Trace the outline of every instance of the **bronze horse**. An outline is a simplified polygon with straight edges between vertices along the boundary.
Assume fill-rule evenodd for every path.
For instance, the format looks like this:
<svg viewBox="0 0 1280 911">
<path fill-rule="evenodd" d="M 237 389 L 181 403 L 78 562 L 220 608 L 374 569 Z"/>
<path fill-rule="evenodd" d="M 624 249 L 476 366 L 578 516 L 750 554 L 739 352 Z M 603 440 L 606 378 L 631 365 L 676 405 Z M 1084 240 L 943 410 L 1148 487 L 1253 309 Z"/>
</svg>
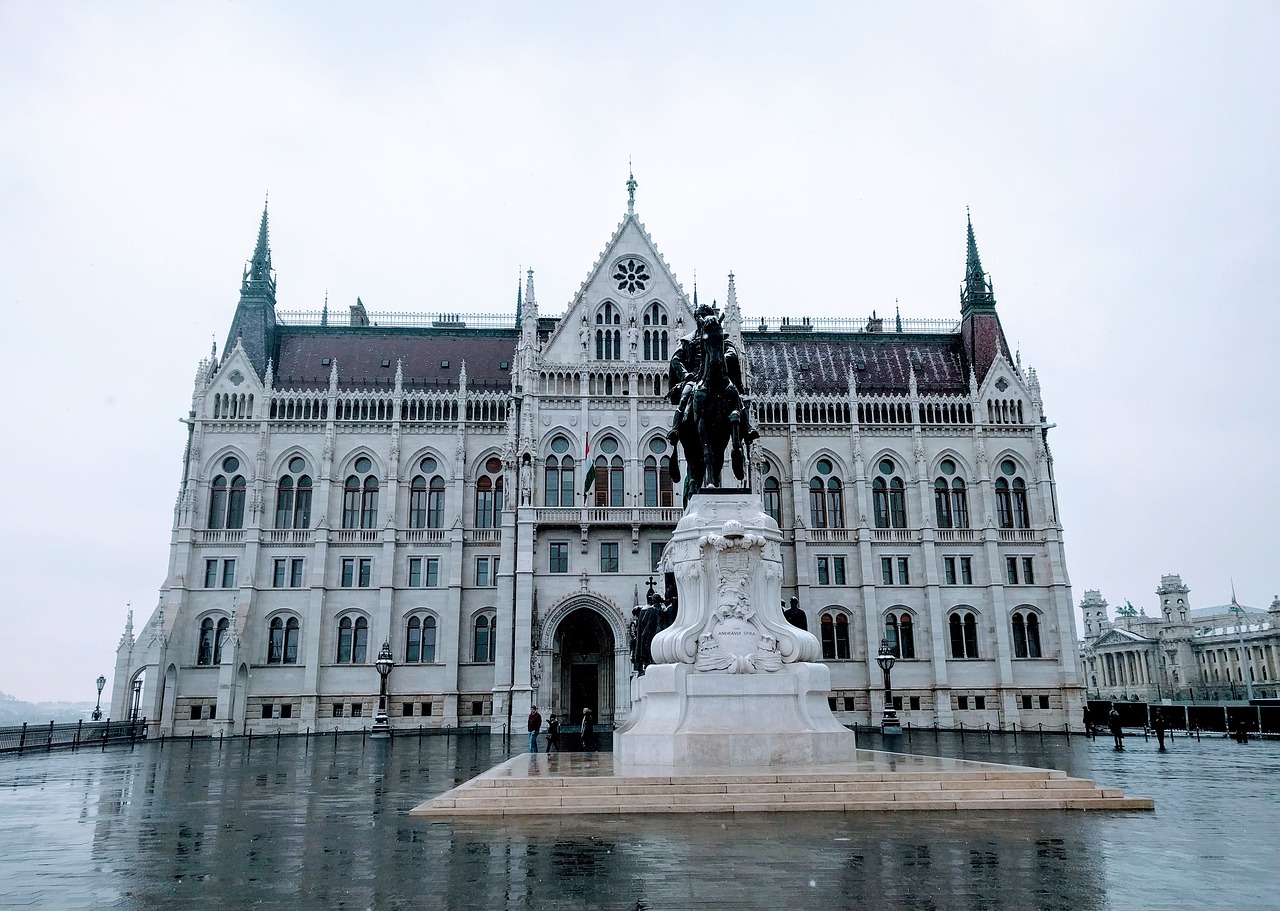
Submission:
<svg viewBox="0 0 1280 911">
<path fill-rule="evenodd" d="M 725 341 L 720 314 L 706 314 L 697 316 L 697 332 L 702 350 L 701 368 L 686 411 L 680 418 L 678 432 L 688 467 L 685 497 L 690 497 L 701 490 L 721 487 L 726 447 L 731 447 L 732 471 L 739 482 L 745 479 L 744 427 L 747 421 L 743 402 L 738 386 L 731 377 L 725 355 Z M 672 456 L 670 472 L 673 479 L 679 481 L 678 450 Z"/>
</svg>

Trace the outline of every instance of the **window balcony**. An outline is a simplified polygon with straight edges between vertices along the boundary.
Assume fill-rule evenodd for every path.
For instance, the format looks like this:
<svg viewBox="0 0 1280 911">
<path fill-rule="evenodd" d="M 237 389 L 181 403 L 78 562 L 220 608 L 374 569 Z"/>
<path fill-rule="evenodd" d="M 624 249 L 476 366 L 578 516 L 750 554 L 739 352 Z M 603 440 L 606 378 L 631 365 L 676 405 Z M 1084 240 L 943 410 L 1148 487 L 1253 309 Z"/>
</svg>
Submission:
<svg viewBox="0 0 1280 911">
<path fill-rule="evenodd" d="M 400 531 L 398 543 L 405 544 L 440 546 L 447 546 L 449 542 L 449 533 L 447 529 L 406 529 Z"/>
<path fill-rule="evenodd" d="M 464 539 L 466 543 L 478 545 L 497 545 L 501 543 L 501 538 L 502 532 L 501 528 L 470 528 L 465 531 Z"/>
<path fill-rule="evenodd" d="M 199 532 L 199 543 L 217 545 L 238 545 L 244 542 L 245 531 L 241 529 L 227 529 L 225 530 L 204 530 Z"/>
<path fill-rule="evenodd" d="M 615 526 L 647 525 L 673 527 L 684 513 L 682 507 L 538 507 L 535 512 L 535 520 L 539 525 L 558 526 L 579 525 L 583 524 Z"/>
<path fill-rule="evenodd" d="M 331 531 L 330 543 L 339 545 L 348 544 L 375 544 L 379 542 L 381 532 L 377 529 L 337 529 Z"/>
<path fill-rule="evenodd" d="M 938 529 L 936 532 L 936 541 L 940 543 L 975 543 L 980 540 L 977 530 L 973 529 Z"/>
<path fill-rule="evenodd" d="M 871 529 L 871 541 L 879 543 L 907 544 L 916 542 L 917 537 L 916 531 L 909 529 L 878 529 Z"/>
<path fill-rule="evenodd" d="M 262 544 L 269 545 L 306 546 L 312 544 L 312 531 L 308 529 L 271 529 L 262 531 Z"/>
<path fill-rule="evenodd" d="M 1033 544 L 1040 543 L 1041 539 L 1041 535 L 1034 529 L 999 529 L 999 539 L 1001 543 Z"/>
<path fill-rule="evenodd" d="M 858 544 L 858 534 L 856 529 L 838 528 L 814 528 L 809 531 L 809 543 L 814 544 L 826 545 L 839 544 Z"/>
</svg>

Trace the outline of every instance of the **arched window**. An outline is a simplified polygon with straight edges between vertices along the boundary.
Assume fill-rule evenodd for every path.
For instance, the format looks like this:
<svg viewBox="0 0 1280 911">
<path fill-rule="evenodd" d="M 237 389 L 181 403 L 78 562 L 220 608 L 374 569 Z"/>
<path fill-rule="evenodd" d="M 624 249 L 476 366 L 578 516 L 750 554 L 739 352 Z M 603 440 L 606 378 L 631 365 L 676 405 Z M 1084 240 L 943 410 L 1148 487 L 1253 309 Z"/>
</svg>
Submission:
<svg viewBox="0 0 1280 911">
<path fill-rule="evenodd" d="M 619 327 L 621 323 L 621 309 L 611 302 L 605 302 L 596 313 L 596 360 L 620 360 L 622 356 L 621 351 L 621 331 Z"/>
<path fill-rule="evenodd" d="M 895 657 L 902 659 L 912 659 L 916 657 L 914 645 L 914 628 L 911 614 L 905 611 L 891 611 L 886 615 L 885 636 L 889 643 Z"/>
<path fill-rule="evenodd" d="M 215 665 L 220 665 L 222 661 L 222 650 L 229 628 L 229 618 L 222 618 L 217 621 L 214 640 L 212 663 Z"/>
<path fill-rule="evenodd" d="M 197 665 L 211 665 L 213 661 L 215 634 L 215 621 L 211 618 L 206 618 L 201 622 L 198 648 Z"/>
<path fill-rule="evenodd" d="M 952 480 L 952 516 L 954 528 L 964 529 L 969 528 L 969 516 L 967 504 L 967 493 L 965 481 L 959 477 Z"/>
<path fill-rule="evenodd" d="M 221 470 L 226 473 L 215 476 L 211 483 L 209 504 L 208 529 L 239 529 L 243 527 L 246 498 L 246 481 L 243 475 L 234 474 L 228 483 L 228 477 L 239 470 L 240 464 L 237 456 L 228 456 L 221 462 Z"/>
<path fill-rule="evenodd" d="M 343 511 L 342 528 L 347 529 L 374 529 L 377 523 L 378 478 L 372 474 L 373 464 L 368 457 L 361 456 L 355 460 L 354 473 L 348 476 L 344 484 Z"/>
<path fill-rule="evenodd" d="M 312 492 L 312 479 L 307 475 L 302 473 L 306 467 L 306 460 L 300 456 L 294 456 L 289 460 L 288 467 L 289 474 L 282 475 L 277 484 L 277 495 L 275 527 L 279 529 L 288 529 L 293 528 L 304 529 L 309 527 Z"/>
<path fill-rule="evenodd" d="M 809 494 L 810 498 L 811 528 L 827 528 L 827 508 L 824 484 L 821 478 L 813 477 L 810 482 L 810 489 Z"/>
<path fill-rule="evenodd" d="M 839 476 L 834 474 L 835 468 L 831 460 L 822 457 L 815 465 L 816 474 L 810 479 L 810 503 L 811 523 L 814 528 L 844 528 L 843 496 L 842 485 Z"/>
<path fill-rule="evenodd" d="M 1040 627 L 1038 615 L 1034 610 L 1015 611 L 1012 617 L 1013 650 L 1015 658 L 1042 658 L 1040 638 Z"/>
<path fill-rule="evenodd" d="M 951 658 L 979 658 L 978 649 L 976 619 L 975 615 L 968 611 L 957 611 L 950 616 L 949 627 L 951 646 Z"/>
<path fill-rule="evenodd" d="M 963 529 L 969 527 L 966 484 L 964 480 L 957 476 L 957 464 L 952 458 L 945 458 L 939 464 L 940 476 L 936 478 L 934 486 L 935 494 L 935 510 L 938 528 L 952 528 Z"/>
<path fill-rule="evenodd" d="M 872 487 L 874 520 L 876 528 L 888 528 L 890 520 L 887 482 L 882 478 L 878 477 L 873 480 Z"/>
<path fill-rule="evenodd" d="M 499 457 L 493 456 L 486 461 L 484 468 L 485 473 L 477 479 L 475 497 L 475 528 L 500 528 L 502 519 L 503 464 Z"/>
<path fill-rule="evenodd" d="M 410 487 L 409 510 L 409 528 L 414 529 L 426 528 L 428 495 L 427 482 L 426 478 L 421 475 L 417 475 L 412 479 Z"/>
<path fill-rule="evenodd" d="M 477 663 L 494 663 L 496 656 L 496 616 L 492 614 L 482 614 L 476 617 L 474 624 L 473 649 L 473 660 Z"/>
<path fill-rule="evenodd" d="M 267 660 L 269 664 L 297 664 L 299 625 L 298 618 L 290 618 L 274 617 L 269 624 L 268 655 Z"/>
<path fill-rule="evenodd" d="M 901 477 L 897 476 L 898 467 L 892 458 L 881 458 L 878 464 L 879 475 L 872 482 L 874 522 L 877 528 L 906 528 L 905 486 Z"/>
<path fill-rule="evenodd" d="M 655 302 L 645 308 L 643 316 L 643 360 L 664 361 L 669 359 L 668 317 L 664 308 L 659 304 Z"/>
<path fill-rule="evenodd" d="M 648 456 L 644 461 L 644 506 L 670 506 L 674 500 L 671 485 L 671 458 L 664 456 Z M 663 446 L 661 438 L 653 441 Z"/>
<path fill-rule="evenodd" d="M 1030 522 L 1027 493 L 1025 483 L 1021 477 L 1014 479 L 1012 486 L 1013 512 L 1014 526 L 1021 529 L 1030 528 Z"/>
<path fill-rule="evenodd" d="M 443 522 L 446 496 L 444 480 L 440 475 L 431 478 L 428 493 L 427 528 L 438 529 L 443 527 Z"/>
<path fill-rule="evenodd" d="M 941 529 L 952 529 L 952 513 L 949 486 L 945 478 L 940 477 L 935 480 L 935 508 L 937 527 Z"/>
<path fill-rule="evenodd" d="M 820 622 L 821 639 L 824 659 L 831 660 L 846 660 L 850 658 L 850 645 L 848 621 L 847 615 L 841 612 L 834 613 L 828 612 L 822 615 Z"/>
<path fill-rule="evenodd" d="M 998 525 L 1002 528 L 1030 528 L 1029 509 L 1025 481 L 1020 477 L 1016 476 L 1017 466 L 1012 459 L 1003 459 L 999 465 L 999 471 L 1007 477 L 999 477 L 995 483 Z"/>
<path fill-rule="evenodd" d="M 363 617 L 352 617 L 348 616 L 341 619 L 339 623 L 339 629 L 337 663 L 365 664 L 367 660 L 368 638 L 368 620 Z"/>
<path fill-rule="evenodd" d="M 424 617 L 414 616 L 407 621 L 406 636 L 406 650 L 405 657 L 406 663 L 434 663 L 436 650 L 436 636 L 437 626 L 435 618 L 429 615 Z"/>
<path fill-rule="evenodd" d="M 624 505 L 624 496 L 625 492 L 623 464 L 619 451 L 618 441 L 612 437 L 604 437 L 599 444 L 601 454 L 596 458 L 594 466 L 595 470 L 594 488 L 595 492 L 595 505 L 599 507 L 607 506 L 620 507 Z"/>
<path fill-rule="evenodd" d="M 780 483 L 777 477 L 770 475 L 765 478 L 763 483 L 764 503 L 765 511 L 776 522 L 781 526 L 781 496 Z"/>
<path fill-rule="evenodd" d="M 575 488 L 574 484 L 575 464 L 573 457 L 569 455 L 570 443 L 564 436 L 556 436 L 550 443 L 551 454 L 547 457 L 544 475 L 544 505 L 550 506 L 571 507 L 575 504 Z"/>
</svg>

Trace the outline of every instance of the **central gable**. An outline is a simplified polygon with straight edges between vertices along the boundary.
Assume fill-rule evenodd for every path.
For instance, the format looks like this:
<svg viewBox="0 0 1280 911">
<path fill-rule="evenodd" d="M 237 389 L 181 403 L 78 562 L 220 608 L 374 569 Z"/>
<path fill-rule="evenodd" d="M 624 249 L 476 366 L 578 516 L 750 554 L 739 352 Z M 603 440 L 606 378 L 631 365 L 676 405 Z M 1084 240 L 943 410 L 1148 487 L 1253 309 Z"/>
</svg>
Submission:
<svg viewBox="0 0 1280 911">
<path fill-rule="evenodd" d="M 643 340 L 646 330 L 663 329 L 674 338 L 691 330 L 692 311 L 686 294 L 635 214 L 626 215 L 575 296 L 543 350 L 543 363 L 572 364 L 594 361 L 662 360 L 652 348 L 647 359 Z"/>
</svg>

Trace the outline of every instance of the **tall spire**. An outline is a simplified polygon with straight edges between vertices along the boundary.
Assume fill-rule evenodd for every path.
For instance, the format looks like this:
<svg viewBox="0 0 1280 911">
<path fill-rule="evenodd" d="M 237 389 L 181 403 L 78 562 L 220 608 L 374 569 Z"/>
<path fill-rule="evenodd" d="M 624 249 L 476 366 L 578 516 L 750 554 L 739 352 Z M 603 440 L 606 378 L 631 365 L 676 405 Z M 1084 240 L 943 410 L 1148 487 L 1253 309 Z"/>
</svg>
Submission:
<svg viewBox="0 0 1280 911">
<path fill-rule="evenodd" d="M 267 201 L 264 201 L 264 207 L 260 224 L 256 246 L 250 263 L 248 279 L 255 281 L 269 280 L 272 269 L 268 238 L 269 234 Z"/>
<path fill-rule="evenodd" d="M 517 329 L 521 328 L 523 319 L 523 302 L 520 282 L 519 277 L 519 270 L 518 268 L 517 289 L 517 302 L 515 322 Z"/>
<path fill-rule="evenodd" d="M 634 215 L 635 193 L 638 185 L 634 177 L 630 161 L 629 162 L 629 177 L 626 185 L 628 192 L 628 215 Z"/>
<path fill-rule="evenodd" d="M 967 234 L 966 269 L 964 284 L 962 291 L 962 313 L 973 307 L 993 308 L 995 303 L 992 285 L 983 269 L 978 251 L 970 214 L 966 208 Z"/>
<path fill-rule="evenodd" d="M 524 305 L 526 312 L 536 320 L 538 315 L 534 284 L 534 270 L 530 267 L 527 271 L 527 279 L 524 294 Z"/>
</svg>

